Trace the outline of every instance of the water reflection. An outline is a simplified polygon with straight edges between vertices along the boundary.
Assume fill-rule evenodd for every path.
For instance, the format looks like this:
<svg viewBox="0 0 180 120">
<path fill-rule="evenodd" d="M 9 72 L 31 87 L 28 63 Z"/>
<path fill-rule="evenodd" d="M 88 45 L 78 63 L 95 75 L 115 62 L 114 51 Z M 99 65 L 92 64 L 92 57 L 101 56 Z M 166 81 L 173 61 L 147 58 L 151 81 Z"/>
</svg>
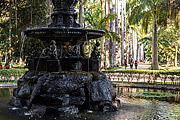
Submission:
<svg viewBox="0 0 180 120">
<path fill-rule="evenodd" d="M 0 102 L 4 102 L 8 100 L 10 100 L 8 99 L 12 96 L 13 90 L 12 88 L 2 88 L 4 89 L 0 89 Z"/>
<path fill-rule="evenodd" d="M 150 89 L 129 88 L 123 87 L 116 87 L 116 90 L 117 94 L 121 101 L 122 105 L 121 109 L 117 112 L 112 112 L 106 113 L 98 112 L 88 113 L 84 112 L 77 115 L 70 116 L 52 117 L 46 116 L 40 119 L 43 120 L 52 120 L 56 119 L 61 120 L 96 120 L 111 120 L 132 119 L 140 120 L 138 119 L 145 120 L 171 120 L 175 119 L 172 115 L 173 111 L 177 109 L 180 109 L 180 102 L 179 104 L 180 98 L 180 92 L 178 91 L 169 91 Z M 21 114 L 17 113 L 19 112 L 15 110 L 14 111 L 9 109 L 12 108 L 7 104 L 9 99 L 12 97 L 13 92 L 13 88 L 0 88 L 0 120 L 25 120 L 30 119 L 35 120 L 33 119 L 39 120 L 36 118 L 32 118 L 29 116 L 25 116 Z M 172 98 L 167 98 L 166 100 L 162 100 L 152 99 L 151 100 L 135 98 L 130 98 L 126 97 L 127 93 L 142 92 L 149 92 L 167 92 L 172 93 L 177 95 L 176 97 Z"/>
</svg>

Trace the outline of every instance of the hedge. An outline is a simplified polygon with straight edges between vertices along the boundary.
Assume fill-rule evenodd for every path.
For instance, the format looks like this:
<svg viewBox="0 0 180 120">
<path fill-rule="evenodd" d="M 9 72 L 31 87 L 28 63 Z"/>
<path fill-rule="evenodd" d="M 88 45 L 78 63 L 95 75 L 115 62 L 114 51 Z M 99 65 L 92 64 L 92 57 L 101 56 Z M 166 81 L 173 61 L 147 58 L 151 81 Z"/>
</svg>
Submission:
<svg viewBox="0 0 180 120">
<path fill-rule="evenodd" d="M 8 77 L 13 76 L 20 76 L 24 74 L 28 69 L 15 69 L 11 68 L 13 69 L 1 69 L 0 72 L 0 76 Z"/>
<path fill-rule="evenodd" d="M 101 72 L 108 73 L 121 73 L 136 74 L 147 74 L 151 75 L 158 76 L 161 74 L 166 75 L 175 75 L 180 76 L 180 70 L 118 70 L 120 71 L 106 70 L 108 71 L 103 71 Z"/>
</svg>

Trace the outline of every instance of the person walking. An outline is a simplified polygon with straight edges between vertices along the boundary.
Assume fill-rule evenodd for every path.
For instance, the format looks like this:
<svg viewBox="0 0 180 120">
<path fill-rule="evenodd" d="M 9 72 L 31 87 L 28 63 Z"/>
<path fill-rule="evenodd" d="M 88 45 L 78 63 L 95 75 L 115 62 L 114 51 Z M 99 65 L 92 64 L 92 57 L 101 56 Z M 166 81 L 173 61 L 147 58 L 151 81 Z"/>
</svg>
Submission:
<svg viewBox="0 0 180 120">
<path fill-rule="evenodd" d="M 126 71 L 127 65 L 127 60 L 126 59 L 124 61 L 125 69 Z"/>
<path fill-rule="evenodd" d="M 138 63 L 137 59 L 136 61 L 135 59 L 135 69 L 137 69 Z"/>
<path fill-rule="evenodd" d="M 133 59 L 131 57 L 130 64 L 130 68 L 132 71 L 133 67 Z"/>
</svg>

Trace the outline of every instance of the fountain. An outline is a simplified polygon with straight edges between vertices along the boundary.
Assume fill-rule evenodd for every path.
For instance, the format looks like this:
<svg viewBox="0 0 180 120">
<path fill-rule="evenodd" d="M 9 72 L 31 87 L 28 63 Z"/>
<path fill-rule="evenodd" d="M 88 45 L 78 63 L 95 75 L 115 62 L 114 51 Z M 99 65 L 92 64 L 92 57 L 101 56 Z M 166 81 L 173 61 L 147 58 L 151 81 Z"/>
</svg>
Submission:
<svg viewBox="0 0 180 120">
<path fill-rule="evenodd" d="M 101 45 L 97 42 L 92 53 L 90 58 L 85 55 L 84 48 L 84 44 L 89 40 L 98 38 L 104 36 L 104 31 L 100 30 L 88 29 L 81 28 L 79 24 L 76 23 L 77 15 L 75 12 L 74 8 L 78 1 L 79 0 L 52 0 L 54 7 L 54 13 L 51 14 L 52 22 L 47 28 L 27 29 L 23 32 L 27 35 L 25 36 L 39 39 L 47 45 L 42 52 L 41 56 L 37 56 L 37 52 L 34 44 L 31 45 L 32 49 L 29 56 L 28 63 L 29 71 L 24 74 L 18 81 L 18 87 L 14 90 L 12 99 L 10 101 L 10 105 L 17 107 L 28 107 L 27 111 L 32 115 L 43 116 L 47 114 L 54 114 L 61 115 L 74 114 L 86 110 L 101 111 L 105 112 L 110 111 L 116 111 L 117 107 L 111 103 L 116 99 L 115 91 L 110 80 L 106 77 L 104 73 L 99 72 L 99 55 L 98 46 Z"/>
</svg>

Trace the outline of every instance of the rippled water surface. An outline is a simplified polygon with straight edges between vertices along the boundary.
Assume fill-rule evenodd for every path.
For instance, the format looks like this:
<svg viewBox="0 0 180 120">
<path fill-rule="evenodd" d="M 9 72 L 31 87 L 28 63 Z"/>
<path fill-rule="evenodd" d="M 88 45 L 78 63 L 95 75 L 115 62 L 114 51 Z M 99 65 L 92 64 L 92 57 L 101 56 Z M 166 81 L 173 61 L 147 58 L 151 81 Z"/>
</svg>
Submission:
<svg viewBox="0 0 180 120">
<path fill-rule="evenodd" d="M 148 89 L 128 88 L 116 88 L 117 94 L 119 98 L 121 101 L 122 106 L 120 110 L 116 112 L 112 112 L 106 113 L 98 112 L 88 113 L 86 112 L 71 116 L 51 117 L 47 116 L 40 119 L 43 120 L 52 120 L 56 119 L 61 120 L 121 120 L 130 119 L 135 120 L 133 119 L 140 120 L 172 120 L 177 118 L 180 113 L 180 112 L 178 114 L 178 110 L 180 111 L 180 92 L 176 91 L 167 91 Z M 24 116 L 24 112 L 21 108 L 21 110 L 12 110 L 12 109 L 8 104 L 8 100 L 12 97 L 13 89 L 14 88 L 0 88 L 0 120 L 23 120 L 34 119 L 39 120 L 36 118 L 32 118 L 29 116 Z M 142 91 L 161 92 L 170 92 L 176 94 L 177 96 L 173 98 L 169 98 L 161 100 L 153 99 L 147 99 L 129 98 L 127 97 L 127 93 L 140 92 L 144 92 Z M 12 108 L 15 109 L 17 108 Z"/>
</svg>

